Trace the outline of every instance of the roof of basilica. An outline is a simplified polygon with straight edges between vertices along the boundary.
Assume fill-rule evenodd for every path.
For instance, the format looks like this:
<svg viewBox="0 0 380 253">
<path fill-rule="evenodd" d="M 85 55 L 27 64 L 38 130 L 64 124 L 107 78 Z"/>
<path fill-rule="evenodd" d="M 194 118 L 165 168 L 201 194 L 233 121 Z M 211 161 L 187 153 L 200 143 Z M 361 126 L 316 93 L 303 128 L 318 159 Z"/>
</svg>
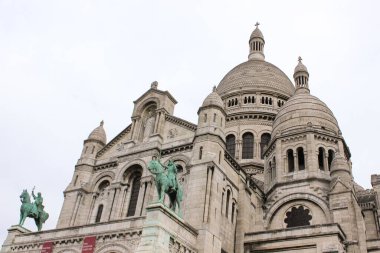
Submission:
<svg viewBox="0 0 380 253">
<path fill-rule="evenodd" d="M 241 64 L 240 64 L 227 73 L 220 83 L 217 89 L 218 94 L 222 96 L 235 91 L 245 91 L 274 92 L 289 97 L 293 95 L 295 90 L 294 86 L 286 74 L 274 65 L 263 60 L 249 60 Z"/>
</svg>

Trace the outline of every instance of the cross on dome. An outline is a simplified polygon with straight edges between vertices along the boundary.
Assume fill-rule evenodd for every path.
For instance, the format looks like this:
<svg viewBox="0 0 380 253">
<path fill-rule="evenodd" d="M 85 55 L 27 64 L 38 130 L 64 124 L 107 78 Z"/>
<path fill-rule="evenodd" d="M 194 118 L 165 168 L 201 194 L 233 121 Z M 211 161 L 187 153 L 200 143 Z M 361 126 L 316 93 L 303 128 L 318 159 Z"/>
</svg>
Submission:
<svg viewBox="0 0 380 253">
<path fill-rule="evenodd" d="M 298 62 L 301 63 L 302 63 L 302 59 L 300 55 L 298 58 Z"/>
<path fill-rule="evenodd" d="M 257 29 L 260 24 L 259 21 L 258 23 L 257 21 L 255 25 L 256 27 Z"/>
</svg>

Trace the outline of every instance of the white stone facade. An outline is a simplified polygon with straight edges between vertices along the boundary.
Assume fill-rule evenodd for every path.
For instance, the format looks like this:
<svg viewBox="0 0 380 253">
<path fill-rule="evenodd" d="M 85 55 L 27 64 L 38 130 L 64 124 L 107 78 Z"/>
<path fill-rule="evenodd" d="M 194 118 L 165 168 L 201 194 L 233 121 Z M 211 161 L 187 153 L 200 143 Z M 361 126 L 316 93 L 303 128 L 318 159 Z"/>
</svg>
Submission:
<svg viewBox="0 0 380 253">
<path fill-rule="evenodd" d="M 131 124 L 107 143 L 103 122 L 85 139 L 82 153 L 75 167 L 72 180 L 64 192 L 65 198 L 56 229 L 39 232 L 31 232 L 19 226 L 12 226 L 0 252 L 40 252 L 43 242 L 52 241 L 54 246 L 53 252 L 81 252 L 84 237 L 96 236 L 96 253 L 147 252 L 235 253 L 264 252 L 380 252 L 380 175 L 373 175 L 371 179 L 373 189 L 365 190 L 353 181 L 350 153 L 332 111 L 321 101 L 310 94 L 309 73 L 300 58 L 294 74 L 294 83 L 278 68 L 265 60 L 264 49 L 265 41 L 262 33 L 257 26 L 249 41 L 249 60 L 231 70 L 205 100 L 198 111 L 199 119 L 197 125 L 173 116 L 174 108 L 177 102 L 168 91 L 159 90 L 157 82 L 152 83 L 151 88 L 135 101 Z M 146 168 L 153 155 L 159 155 L 163 165 L 172 160 L 176 163 L 179 172 L 178 179 L 183 188 L 182 218 L 156 201 L 158 197 L 153 176 Z"/>
</svg>

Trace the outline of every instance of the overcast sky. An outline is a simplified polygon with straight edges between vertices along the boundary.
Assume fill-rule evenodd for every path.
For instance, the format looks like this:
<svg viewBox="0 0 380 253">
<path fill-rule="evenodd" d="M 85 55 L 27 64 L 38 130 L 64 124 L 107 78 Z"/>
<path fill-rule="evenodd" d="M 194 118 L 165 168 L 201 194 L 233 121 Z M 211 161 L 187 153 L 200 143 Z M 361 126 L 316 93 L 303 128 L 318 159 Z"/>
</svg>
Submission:
<svg viewBox="0 0 380 253">
<path fill-rule="evenodd" d="M 20 192 L 26 187 L 30 192 L 34 184 L 44 197 L 45 210 L 51 214 L 44 229 L 55 228 L 63 200 L 63 192 L 71 179 L 75 164 L 80 155 L 84 139 L 103 119 L 109 141 L 129 124 L 134 101 L 148 89 L 152 81 L 158 80 L 160 89 L 169 91 L 179 102 L 175 109 L 175 116 L 197 123 L 197 111 L 203 100 L 230 69 L 248 58 L 248 40 L 257 20 L 266 40 L 265 50 L 266 60 L 281 68 L 291 79 L 300 54 L 310 73 L 310 90 L 333 110 L 351 152 L 355 180 L 366 188 L 370 188 L 370 174 L 380 173 L 379 145 L 380 113 L 379 99 L 380 45 L 380 1 L 304 1 L 177 1 L 104 1 L 0 0 L 0 139 L 2 143 L 0 157 L 1 178 L 0 241 L 2 243 L 10 226 L 19 222 Z M 33 220 L 26 221 L 26 228 L 36 230 Z"/>
</svg>

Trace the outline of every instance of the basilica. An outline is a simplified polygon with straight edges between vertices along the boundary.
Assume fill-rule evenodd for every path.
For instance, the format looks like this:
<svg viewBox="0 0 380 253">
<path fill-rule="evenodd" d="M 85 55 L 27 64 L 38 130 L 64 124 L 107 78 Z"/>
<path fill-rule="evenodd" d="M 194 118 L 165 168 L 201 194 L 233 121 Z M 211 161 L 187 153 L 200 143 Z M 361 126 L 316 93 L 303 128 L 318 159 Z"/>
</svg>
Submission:
<svg viewBox="0 0 380 253">
<path fill-rule="evenodd" d="M 236 66 L 223 77 L 218 86 L 212 89 L 198 109 L 198 121 L 195 125 L 172 114 L 177 102 L 170 92 L 160 89 L 158 82 L 154 82 L 135 102 L 130 124 L 111 140 L 107 140 L 104 122 L 100 123 L 83 142 L 83 149 L 73 170 L 73 176 L 64 192 L 64 201 L 56 228 L 35 233 L 17 225 L 10 227 L 0 252 L 109 253 L 146 253 L 150 252 L 217 253 L 291 252 L 304 253 L 353 253 L 380 252 L 380 175 L 371 175 L 372 189 L 364 189 L 353 180 L 350 150 L 346 143 L 334 114 L 326 104 L 312 94 L 317 85 L 309 84 L 309 72 L 300 57 L 296 63 L 292 80 L 277 67 L 264 58 L 265 39 L 257 24 L 249 39 L 248 60 Z M 159 202 L 155 177 L 148 168 L 153 156 L 163 165 L 174 162 L 177 170 L 177 180 L 183 192 L 182 201 L 176 211 L 170 208 L 168 195 Z"/>
</svg>

